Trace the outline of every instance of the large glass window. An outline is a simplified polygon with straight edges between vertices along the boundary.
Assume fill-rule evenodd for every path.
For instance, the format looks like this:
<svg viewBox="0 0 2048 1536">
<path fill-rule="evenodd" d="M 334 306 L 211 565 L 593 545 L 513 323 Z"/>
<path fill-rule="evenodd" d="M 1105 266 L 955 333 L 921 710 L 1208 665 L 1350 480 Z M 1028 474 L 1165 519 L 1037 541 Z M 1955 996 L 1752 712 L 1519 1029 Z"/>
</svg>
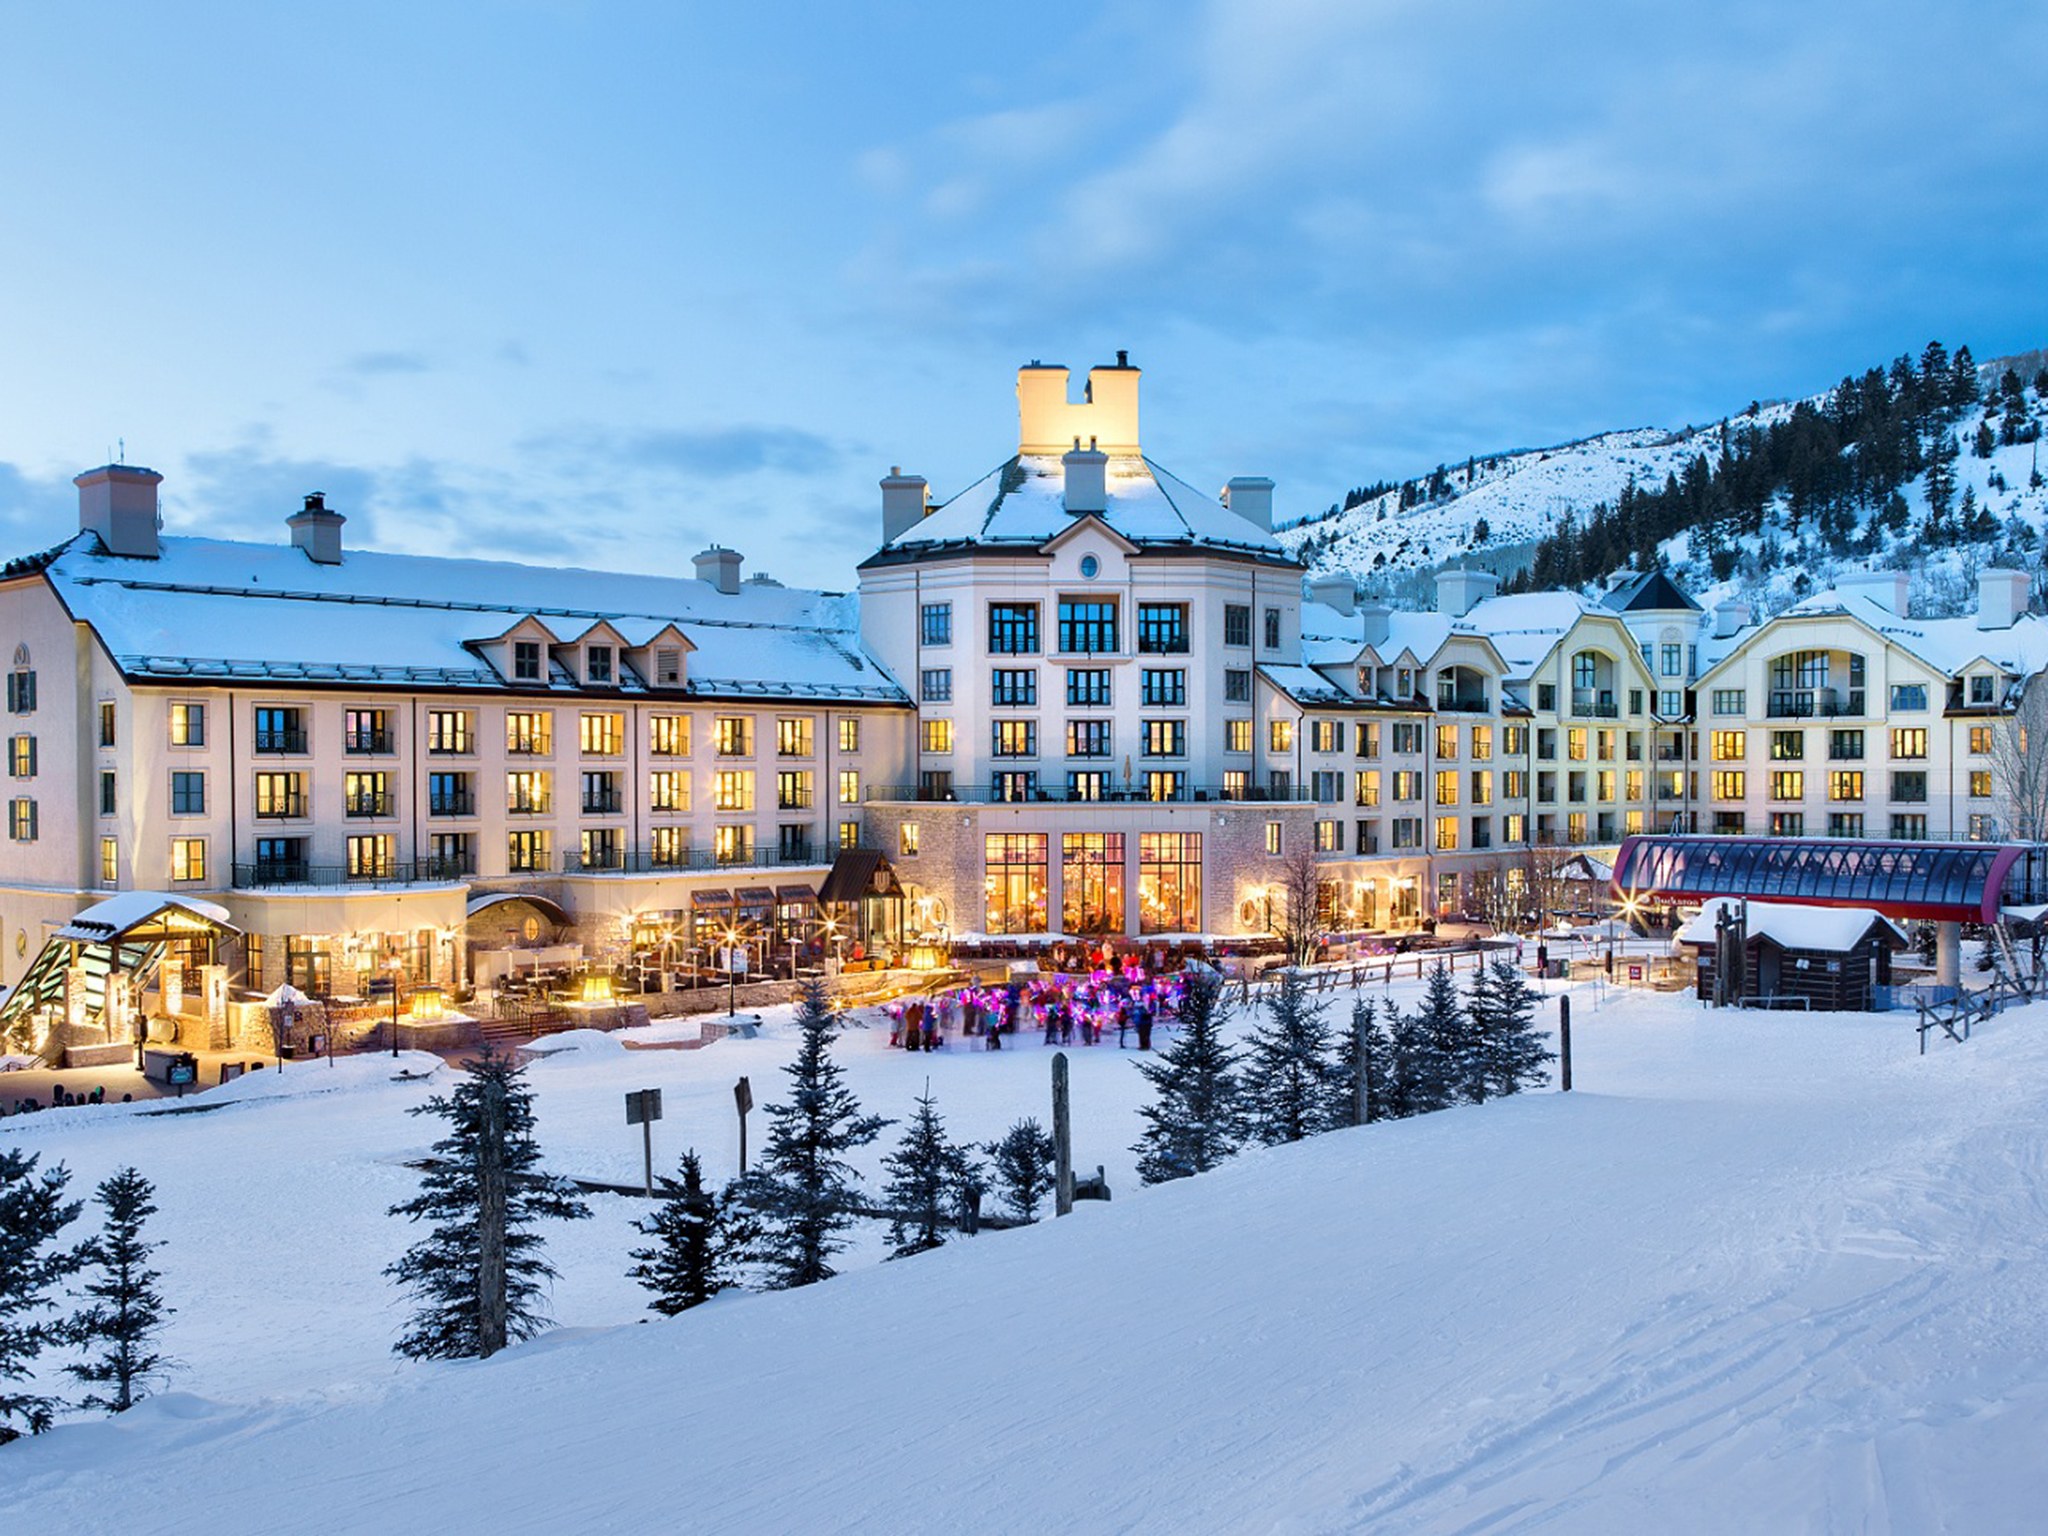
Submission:
<svg viewBox="0 0 2048 1536">
<path fill-rule="evenodd" d="M 924 604 L 921 609 L 921 643 L 928 646 L 950 645 L 952 636 L 952 608 L 950 602 Z"/>
<path fill-rule="evenodd" d="M 1185 671 L 1181 669 L 1146 669 L 1141 672 L 1141 704 L 1147 708 L 1170 707 L 1184 707 L 1186 703 Z"/>
<path fill-rule="evenodd" d="M 1066 725 L 1066 752 L 1070 758 L 1106 758 L 1112 754 L 1112 722 L 1107 719 L 1069 720 Z"/>
<path fill-rule="evenodd" d="M 1197 832 L 1151 832 L 1139 834 L 1140 933 L 1189 933 L 1202 931 L 1202 834 Z"/>
<path fill-rule="evenodd" d="M 462 710 L 434 710 L 427 713 L 427 750 L 432 755 L 453 755 L 468 754 L 473 750 L 470 713 Z"/>
<path fill-rule="evenodd" d="M 1030 707 L 1037 705 L 1037 672 L 1031 669 L 999 670 L 992 672 L 991 703 L 996 707 Z"/>
<path fill-rule="evenodd" d="M 1041 833 L 1000 833 L 985 835 L 986 931 L 992 934 L 1042 933 L 1047 931 L 1048 835 Z"/>
<path fill-rule="evenodd" d="M 1071 654 L 1109 654 L 1118 650 L 1117 604 L 1113 601 L 1063 599 L 1059 604 L 1059 650 Z"/>
<path fill-rule="evenodd" d="M 1141 754 L 1148 757 L 1168 756 L 1177 757 L 1185 755 L 1185 722 L 1177 719 L 1165 720 L 1146 720 L 1141 723 Z"/>
<path fill-rule="evenodd" d="M 1037 604 L 1027 603 L 994 603 L 989 607 L 989 652 L 996 654 L 1036 654 L 1039 649 Z"/>
<path fill-rule="evenodd" d="M 1139 652 L 1149 654 L 1182 654 L 1188 650 L 1187 608 L 1185 604 L 1140 603 L 1137 610 Z"/>
<path fill-rule="evenodd" d="M 1066 701 L 1069 706 L 1108 706 L 1112 703 L 1111 684 L 1111 672 L 1107 669 L 1086 668 L 1069 670 L 1066 674 Z"/>
<path fill-rule="evenodd" d="M 1124 885 L 1125 835 L 1117 832 L 1063 833 L 1062 838 L 1063 885 L 1063 931 L 1072 934 L 1121 934 L 1124 930 Z"/>
</svg>

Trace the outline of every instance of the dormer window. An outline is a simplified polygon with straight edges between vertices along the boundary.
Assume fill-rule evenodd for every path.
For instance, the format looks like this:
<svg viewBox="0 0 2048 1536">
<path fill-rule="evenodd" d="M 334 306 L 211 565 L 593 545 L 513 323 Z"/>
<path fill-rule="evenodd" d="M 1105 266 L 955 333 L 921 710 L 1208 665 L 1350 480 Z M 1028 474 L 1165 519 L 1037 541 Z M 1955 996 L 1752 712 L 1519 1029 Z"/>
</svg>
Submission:
<svg viewBox="0 0 2048 1536">
<path fill-rule="evenodd" d="M 592 684 L 611 684 L 614 680 L 614 663 L 613 648 L 607 645 L 590 645 L 586 653 L 586 681 Z"/>
<path fill-rule="evenodd" d="M 656 685 L 670 687 L 680 686 L 682 682 L 682 653 L 680 647 L 659 647 L 655 652 Z"/>
<path fill-rule="evenodd" d="M 1994 678 L 1987 674 L 1977 674 L 1969 677 L 1969 700 L 1972 705 L 1988 705 L 1994 702 Z"/>
<path fill-rule="evenodd" d="M 539 680 L 542 675 L 542 648 L 538 641 L 516 641 L 513 645 L 513 675 L 516 680 Z"/>
</svg>

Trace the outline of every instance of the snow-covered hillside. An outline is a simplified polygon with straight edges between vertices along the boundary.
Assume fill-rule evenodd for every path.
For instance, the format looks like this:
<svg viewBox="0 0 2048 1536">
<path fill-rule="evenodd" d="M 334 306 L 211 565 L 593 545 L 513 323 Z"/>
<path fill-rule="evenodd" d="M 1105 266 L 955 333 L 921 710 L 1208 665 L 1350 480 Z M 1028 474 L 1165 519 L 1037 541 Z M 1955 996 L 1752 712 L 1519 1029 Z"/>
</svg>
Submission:
<svg viewBox="0 0 2048 1536">
<path fill-rule="evenodd" d="M 2039 570 L 2048 533 L 2048 492 L 2038 439 L 2048 422 L 2048 405 L 2039 386 L 2044 352 L 1997 359 L 1976 370 L 1982 397 L 1942 426 L 1955 448 L 1944 536 L 1930 534 L 1928 471 L 1916 468 L 1899 491 L 1899 505 L 1856 507 L 1845 520 L 1799 514 L 1786 494 L 1776 494 L 1755 526 L 1707 540 L 1688 528 L 1658 542 L 1655 555 L 1704 605 L 1734 595 L 1767 615 L 1831 585 L 1836 571 L 1888 565 L 1913 572 L 1915 610 L 1933 616 L 1955 613 L 1969 602 L 1976 569 L 1995 561 Z M 1454 560 L 1511 575 L 1528 567 L 1534 547 L 1571 517 L 1581 529 L 1596 508 L 1614 508 L 1626 492 L 1656 493 L 1698 460 L 1718 469 L 1727 450 L 1722 423 L 1702 428 L 1621 430 L 1557 447 L 1481 456 L 1280 531 L 1281 543 L 1319 575 L 1352 574 L 1367 589 L 1401 602 L 1429 602 L 1428 574 Z M 1824 411 L 1832 392 L 1732 415 L 1726 426 L 1735 433 L 1786 423 L 1801 405 Z M 2033 440 L 2009 442 L 2000 384 L 2009 370 L 2020 381 Z M 1605 569 L 1586 583 L 1590 591 L 1602 587 Z"/>
<path fill-rule="evenodd" d="M 2035 1529 L 2048 1491 L 2048 1239 L 2039 1220 L 2048 1168 L 2048 1004 L 2008 1013 L 1969 1042 L 1919 1055 L 1906 1017 L 1708 1014 L 1687 998 L 1606 994 L 1576 988 L 1576 1093 L 1538 1093 L 1246 1155 L 1216 1173 L 1080 1208 L 1072 1219 L 978 1238 L 793 1293 L 731 1296 L 678 1320 L 560 1332 L 485 1363 L 398 1367 L 370 1350 L 365 1274 L 397 1237 L 356 1222 L 409 1178 L 398 1164 L 428 1129 L 404 1120 L 399 1086 L 176 1117 L 49 1115 L 0 1127 L 94 1175 L 119 1156 L 157 1171 L 167 1193 L 164 1237 L 219 1250 L 183 1263 L 243 1285 L 177 1295 L 206 1355 L 301 1353 L 300 1383 L 234 1386 L 209 1369 L 117 1421 L 76 1424 L 0 1452 L 8 1507 L 61 1532 L 704 1531 L 2017 1531 Z M 692 1129 L 743 1057 L 761 1087 L 772 1041 L 651 1059 L 612 1052 L 540 1069 L 542 1136 L 586 1143 L 643 1077 L 687 1090 L 670 1107 Z M 869 1105 L 893 1109 L 925 1076 L 991 1124 L 1040 1097 L 1045 1053 L 913 1058 L 856 1037 L 848 1048 Z M 1112 1049 L 1078 1052 L 1077 1110 L 1096 1147 L 1131 1128 L 1103 1110 L 1131 1064 Z M 573 1273 L 593 1262 L 585 1247 L 608 1214 L 557 1250 Z M 576 1321 L 608 1311 L 574 1275 Z M 632 1324 L 629 1296 L 613 1291 L 609 1322 Z"/>
</svg>

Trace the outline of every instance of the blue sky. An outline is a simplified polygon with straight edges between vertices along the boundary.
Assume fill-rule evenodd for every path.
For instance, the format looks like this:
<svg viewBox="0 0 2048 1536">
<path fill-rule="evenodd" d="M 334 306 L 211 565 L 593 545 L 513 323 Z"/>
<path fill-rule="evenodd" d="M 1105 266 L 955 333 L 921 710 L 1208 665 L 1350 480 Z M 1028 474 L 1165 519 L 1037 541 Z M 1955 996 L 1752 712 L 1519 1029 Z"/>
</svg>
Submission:
<svg viewBox="0 0 2048 1536">
<path fill-rule="evenodd" d="M 1125 347 L 1144 369 L 1147 450 L 1197 484 L 1270 473 L 1282 518 L 1319 510 L 1352 483 L 1617 426 L 1708 421 L 1755 398 L 1807 393 L 1937 336 L 1989 356 L 2048 343 L 2048 200 L 2041 193 L 2048 11 L 2034 0 L 1927 5 L 1318 3 L 1290 0 L 1020 6 L 352 3 L 0 7 L 0 537 L 8 554 L 49 544 L 75 526 L 71 475 L 125 449 L 162 472 L 172 528 L 276 539 L 305 490 L 325 489 L 359 543 L 637 568 L 677 565 L 714 537 L 785 580 L 844 587 L 878 535 L 878 477 L 899 462 L 950 495 L 1014 450 L 1013 368 L 1034 356 L 1083 368 Z"/>
</svg>

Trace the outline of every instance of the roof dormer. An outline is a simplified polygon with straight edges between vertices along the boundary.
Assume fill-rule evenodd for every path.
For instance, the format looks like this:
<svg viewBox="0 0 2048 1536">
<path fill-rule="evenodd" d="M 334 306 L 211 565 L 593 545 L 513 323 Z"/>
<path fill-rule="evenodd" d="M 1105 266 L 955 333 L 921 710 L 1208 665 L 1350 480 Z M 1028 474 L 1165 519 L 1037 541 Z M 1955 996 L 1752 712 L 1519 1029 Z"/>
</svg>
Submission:
<svg viewBox="0 0 2048 1536">
<path fill-rule="evenodd" d="M 499 634 L 469 641 L 470 648 L 485 659 L 505 681 L 515 687 L 548 687 L 552 681 L 551 666 L 554 651 L 565 642 L 537 617 L 528 614 Z"/>
</svg>

